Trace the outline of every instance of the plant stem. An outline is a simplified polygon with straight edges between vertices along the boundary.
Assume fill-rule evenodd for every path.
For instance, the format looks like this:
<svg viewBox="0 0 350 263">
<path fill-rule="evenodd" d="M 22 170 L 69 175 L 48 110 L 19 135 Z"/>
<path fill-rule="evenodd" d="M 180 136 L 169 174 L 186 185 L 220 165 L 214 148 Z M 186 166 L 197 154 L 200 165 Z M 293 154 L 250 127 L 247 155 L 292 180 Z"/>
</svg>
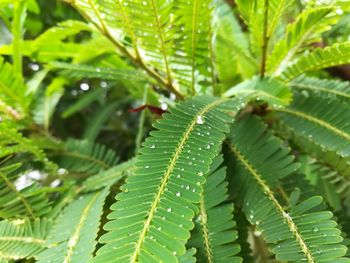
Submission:
<svg viewBox="0 0 350 263">
<path fill-rule="evenodd" d="M 269 0 L 265 0 L 264 5 L 265 12 L 264 13 L 264 22 L 263 37 L 262 54 L 262 58 L 260 72 L 260 77 L 264 79 L 266 67 L 267 49 L 268 45 L 269 37 L 267 33 L 268 29 L 268 18 L 269 4 Z"/>
</svg>

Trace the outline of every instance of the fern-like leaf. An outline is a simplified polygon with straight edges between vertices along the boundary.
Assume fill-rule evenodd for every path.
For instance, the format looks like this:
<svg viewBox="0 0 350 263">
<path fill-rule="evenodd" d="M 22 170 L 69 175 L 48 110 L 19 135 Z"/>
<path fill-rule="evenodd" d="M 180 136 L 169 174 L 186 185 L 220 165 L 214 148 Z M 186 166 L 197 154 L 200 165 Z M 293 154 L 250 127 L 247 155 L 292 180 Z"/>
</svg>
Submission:
<svg viewBox="0 0 350 263">
<path fill-rule="evenodd" d="M 12 65 L 4 61 L 3 57 L 0 57 L 0 112 L 4 113 L 5 117 L 9 117 L 13 119 L 20 119 L 26 116 L 31 98 L 27 91 L 26 87 L 21 77 L 15 73 L 15 71 Z"/>
<path fill-rule="evenodd" d="M 109 232 L 101 237 L 100 242 L 107 244 L 98 251 L 94 262 L 113 262 L 117 260 L 121 262 L 177 262 L 177 257 L 186 253 L 185 244 L 190 235 L 189 231 L 193 228 L 192 218 L 194 218 L 193 203 L 199 203 L 204 179 L 203 175 L 208 172 L 210 164 L 220 148 L 220 144 L 224 138 L 224 133 L 228 131 L 228 123 L 233 121 L 226 111 L 234 113 L 242 106 L 239 100 L 218 99 L 207 97 L 198 97 L 179 104 L 170 110 L 171 114 L 164 114 L 163 119 L 154 125 L 159 130 L 151 133 L 152 136 L 145 141 L 144 146 L 140 151 L 141 155 L 137 158 L 135 174 L 128 178 L 127 182 L 123 187 L 123 192 L 117 195 L 117 201 L 111 208 L 113 212 L 107 217 L 112 220 L 106 224 L 104 229 Z"/>
<path fill-rule="evenodd" d="M 249 100 L 254 99 L 258 100 L 262 100 L 268 103 L 272 107 L 279 107 L 287 105 L 291 102 L 292 98 L 292 93 L 289 87 L 282 82 L 276 79 L 271 78 L 267 78 L 261 79 L 258 77 L 254 77 L 254 78 L 241 83 L 233 87 L 225 92 L 224 96 L 236 96 L 245 98 Z"/>
<path fill-rule="evenodd" d="M 288 128 L 293 130 L 293 133 L 306 137 L 313 142 L 321 147 L 326 151 L 339 152 L 343 157 L 350 156 L 350 128 L 347 121 L 350 119 L 350 112 L 348 106 L 335 100 L 331 100 L 317 96 L 307 97 L 299 95 L 290 107 L 283 109 L 276 109 L 281 120 Z"/>
<path fill-rule="evenodd" d="M 342 258 L 346 253 L 346 247 L 340 244 L 343 240 L 335 222 L 331 221 L 332 213 L 324 210 L 321 197 L 315 196 L 296 203 L 293 207 L 285 208 L 283 204 L 276 196 L 275 190 L 279 180 L 291 174 L 297 167 L 292 158 L 288 153 L 290 151 L 282 146 L 282 142 L 273 136 L 257 118 L 248 117 L 234 124 L 229 138 L 232 143 L 231 149 L 236 158 L 236 176 L 234 186 L 237 192 L 237 199 L 242 206 L 248 220 L 260 230 L 267 243 L 271 244 L 272 250 L 276 255 L 276 259 L 292 262 L 306 261 L 311 262 L 348 262 L 348 259 Z"/>
<path fill-rule="evenodd" d="M 226 172 L 226 168 L 224 167 L 219 168 L 223 161 L 222 157 L 217 157 L 214 161 L 211 167 L 211 171 L 206 176 L 206 181 L 203 188 L 203 191 L 199 205 L 199 211 L 198 216 L 195 220 L 196 226 L 192 233 L 189 245 L 196 248 L 197 252 L 196 256 L 199 262 L 242 262 L 241 258 L 237 257 L 237 254 L 240 250 L 239 245 L 235 242 L 237 238 L 237 231 L 234 230 L 236 222 L 233 219 L 233 204 L 226 202 L 228 197 L 227 192 L 227 182 L 225 182 Z"/>
<path fill-rule="evenodd" d="M 294 57 L 303 45 L 308 44 L 311 42 L 316 42 L 320 38 L 320 34 L 330 28 L 330 24 L 334 23 L 333 19 L 327 19 L 326 16 L 334 9 L 331 7 L 320 7 L 318 8 L 308 9 L 301 13 L 296 19 L 293 23 L 288 25 L 285 37 L 278 42 L 274 48 L 272 53 L 267 62 L 267 71 L 275 75 L 279 75 L 287 65 Z"/>
<path fill-rule="evenodd" d="M 338 101 L 350 102 L 350 83 L 346 81 L 331 80 L 306 77 L 305 76 L 301 76 L 292 81 L 290 84 L 293 89 L 306 95 L 310 92 L 310 95 L 321 95 L 327 98 L 340 100 Z"/>
<path fill-rule="evenodd" d="M 17 164 L 6 166 L 0 168 L 0 218 L 10 218 L 24 216 L 30 217 L 33 219 L 37 217 L 46 215 L 51 209 L 49 200 L 44 190 L 40 188 L 38 184 L 34 183 L 21 189 L 17 189 L 15 182 L 18 178 L 17 169 L 21 165 Z"/>
<path fill-rule="evenodd" d="M 122 179 L 123 177 L 132 173 L 134 169 L 135 161 L 136 160 L 132 159 L 126 162 L 125 162 L 107 170 L 99 172 L 99 173 L 93 176 L 88 178 L 83 184 L 82 186 L 82 190 L 87 192 L 92 191 L 94 191 L 114 184 L 118 181 Z"/>
<path fill-rule="evenodd" d="M 38 262 L 43 263 L 51 262 L 54 263 L 68 262 L 75 263 L 87 262 L 92 258 L 92 254 L 95 248 L 96 242 L 96 238 L 99 227 L 100 219 L 102 213 L 102 209 L 108 191 L 107 187 L 101 191 L 81 196 L 66 207 L 58 219 L 47 240 L 46 245 L 49 247 L 37 256 Z"/>
<path fill-rule="evenodd" d="M 0 258 L 16 260 L 20 259 L 29 258 L 35 257 L 39 252 L 45 249 L 46 238 L 50 231 L 52 226 L 52 221 L 45 219 L 36 219 L 33 221 L 26 219 L 19 219 L 15 220 L 4 220 L 0 222 Z"/>
<path fill-rule="evenodd" d="M 290 80 L 304 73 L 329 67 L 350 63 L 350 42 L 346 42 L 338 44 L 338 43 L 322 49 L 318 48 L 308 54 L 302 56 L 295 62 L 286 68 L 281 74 L 283 79 Z"/>
<path fill-rule="evenodd" d="M 86 172 L 92 174 L 102 170 L 108 169 L 114 166 L 118 162 L 118 158 L 113 150 L 107 148 L 106 146 L 95 143 L 92 143 L 84 140 L 80 140 L 68 139 L 65 144 L 65 148 L 59 151 L 55 152 L 55 154 L 61 156 L 59 163 L 62 167 L 67 169 L 72 172 Z"/>
</svg>

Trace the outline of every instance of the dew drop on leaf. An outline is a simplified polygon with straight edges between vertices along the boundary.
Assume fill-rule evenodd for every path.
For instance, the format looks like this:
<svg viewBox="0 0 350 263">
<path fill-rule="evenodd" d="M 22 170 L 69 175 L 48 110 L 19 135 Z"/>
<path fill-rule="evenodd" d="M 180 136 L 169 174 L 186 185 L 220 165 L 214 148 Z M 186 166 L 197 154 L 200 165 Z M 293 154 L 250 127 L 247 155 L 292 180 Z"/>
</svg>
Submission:
<svg viewBox="0 0 350 263">
<path fill-rule="evenodd" d="M 203 117 L 201 116 L 197 116 L 197 120 L 196 123 L 201 125 L 202 124 L 204 123 Z"/>
</svg>

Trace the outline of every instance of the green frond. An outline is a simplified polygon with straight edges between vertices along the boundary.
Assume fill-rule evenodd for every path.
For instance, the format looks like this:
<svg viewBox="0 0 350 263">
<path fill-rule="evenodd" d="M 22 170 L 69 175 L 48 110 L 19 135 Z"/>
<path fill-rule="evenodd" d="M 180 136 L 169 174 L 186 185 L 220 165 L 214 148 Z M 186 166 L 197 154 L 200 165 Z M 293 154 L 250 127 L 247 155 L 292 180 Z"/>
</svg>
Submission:
<svg viewBox="0 0 350 263">
<path fill-rule="evenodd" d="M 42 162 L 48 170 L 54 170 L 58 167 L 53 163 L 48 160 L 43 150 L 39 147 L 38 147 L 34 141 L 28 138 L 24 137 L 22 133 L 18 131 L 16 126 L 12 123 L 6 122 L 0 122 L 0 158 L 11 156 L 17 156 L 15 154 L 28 153 L 34 156 L 34 160 L 37 161 Z"/>
<path fill-rule="evenodd" d="M 49 64 L 55 69 L 60 71 L 61 74 L 69 78 L 75 79 L 90 78 L 97 78 L 105 80 L 123 80 L 121 79 L 140 81 L 144 81 L 148 80 L 144 73 L 140 71 L 134 69 L 134 70 L 130 69 L 98 67 L 82 64 L 75 64 L 60 62 L 54 62 Z"/>
<path fill-rule="evenodd" d="M 267 62 L 267 71 L 273 75 L 279 75 L 300 50 L 302 46 L 319 41 L 322 33 L 330 29 L 330 25 L 335 23 L 337 19 L 331 19 L 327 18 L 328 14 L 333 11 L 333 7 L 317 7 L 319 8 L 307 9 L 298 15 L 294 22 L 288 25 L 284 38 L 279 41 L 275 46 L 272 53 Z"/>
<path fill-rule="evenodd" d="M 73 263 L 89 262 L 95 249 L 97 233 L 99 229 L 100 219 L 105 199 L 109 191 L 106 188 L 101 191 L 80 196 L 79 198 L 67 206 L 57 220 L 45 244 L 49 247 L 37 256 L 39 263 L 45 263 L 49 262 L 54 263 L 68 262 Z"/>
<path fill-rule="evenodd" d="M 94 143 L 84 140 L 68 139 L 65 144 L 65 148 L 55 153 L 57 155 L 61 157 L 59 161 L 60 166 L 67 169 L 71 172 L 85 172 L 91 174 L 97 173 L 101 170 L 105 170 L 111 168 L 118 162 L 118 158 L 113 150 L 109 149 L 105 146 L 100 144 Z"/>
<path fill-rule="evenodd" d="M 102 171 L 95 175 L 88 178 L 82 185 L 82 190 L 85 192 L 94 191 L 100 189 L 104 187 L 113 185 L 114 184 L 126 176 L 132 174 L 134 169 L 135 161 L 136 160 L 132 159 L 128 161 L 120 164 L 114 167 L 104 171 Z"/>
<path fill-rule="evenodd" d="M 4 58 L 0 56 L 0 115 L 6 118 L 16 119 L 20 119 L 26 116 L 28 112 L 28 108 L 31 100 L 31 95 L 27 94 L 27 90 L 25 85 L 22 80 L 21 76 L 16 73 L 12 65 L 4 61 Z"/>
<path fill-rule="evenodd" d="M 53 223 L 49 220 L 44 218 L 42 219 L 35 219 L 33 222 L 27 219 L 7 220 L 0 221 L 0 258 L 11 260 L 16 260 L 36 257 L 37 254 L 45 248 L 45 242 L 46 238 L 50 231 Z"/>
<path fill-rule="evenodd" d="M 200 86 L 197 86 L 199 81 L 203 82 L 206 81 L 213 85 L 213 70 L 214 70 L 212 62 L 213 58 L 213 52 L 211 44 L 212 33 L 211 18 L 213 9 L 211 0 L 193 0 L 189 1 L 185 0 L 178 0 L 176 4 L 175 14 L 177 14 L 178 20 L 176 23 L 178 30 L 181 35 L 179 38 L 174 41 L 174 51 L 173 60 L 178 66 L 181 78 L 180 84 L 187 85 L 185 81 L 188 81 L 190 85 L 190 89 L 193 95 L 200 90 Z M 184 75 L 189 68 L 190 74 L 189 76 Z"/>
<path fill-rule="evenodd" d="M 227 203 L 228 193 L 227 195 L 226 169 L 225 167 L 218 168 L 216 162 L 220 165 L 223 160 L 221 156 L 214 160 L 211 170 L 206 176 L 206 181 L 203 187 L 203 191 L 201 195 L 201 199 L 199 205 L 199 213 L 195 221 L 196 226 L 192 233 L 189 242 L 190 247 L 194 247 L 198 250 L 196 256 L 199 262 L 242 262 L 241 258 L 237 257 L 237 253 L 241 250 L 236 241 L 237 237 L 237 231 L 234 231 L 236 224 L 233 218 L 233 212 L 234 208 L 232 203 Z"/>
<path fill-rule="evenodd" d="M 320 95 L 330 99 L 336 99 L 347 103 L 350 102 L 350 83 L 347 81 L 343 81 L 323 79 L 301 76 L 293 80 L 290 84 L 291 88 L 295 90 L 304 94 L 311 95 Z"/>
<path fill-rule="evenodd" d="M 296 95 L 295 102 L 290 107 L 283 109 L 274 109 L 278 114 L 280 121 L 286 125 L 291 131 L 299 136 L 307 138 L 315 144 L 322 148 L 324 152 L 329 151 L 336 152 L 344 157 L 350 157 L 350 128 L 348 125 L 348 121 L 350 118 L 350 114 L 349 107 L 345 104 L 341 103 L 336 100 L 332 100 L 317 96 L 308 97 L 304 95 Z"/>
<path fill-rule="evenodd" d="M 201 186 L 205 180 L 203 176 L 208 172 L 210 164 L 219 151 L 224 135 L 228 130 L 228 124 L 234 120 L 227 113 L 235 114 L 242 106 L 240 100 L 217 99 L 209 97 L 196 97 L 188 101 L 177 104 L 175 108 L 170 109 L 171 114 L 163 114 L 163 118 L 153 126 L 160 130 L 151 132 L 151 136 L 145 142 L 136 161 L 136 167 L 135 174 L 127 179 L 126 183 L 123 187 L 123 192 L 117 195 L 117 202 L 111 206 L 112 213 L 107 217 L 111 220 L 103 228 L 108 232 L 100 238 L 100 242 L 106 244 L 99 250 L 93 262 L 113 262 L 117 260 L 121 262 L 177 262 L 177 257 L 186 253 L 185 244 L 190 235 L 189 231 L 193 228 L 192 220 L 194 216 L 193 203 L 200 203 Z"/>
<path fill-rule="evenodd" d="M 245 81 L 233 87 L 225 92 L 224 96 L 233 96 L 242 97 L 251 100 L 255 99 L 260 101 L 261 100 L 265 101 L 272 107 L 279 107 L 289 105 L 292 99 L 292 93 L 289 87 L 284 83 L 276 79 L 270 78 L 266 78 L 262 79 L 256 76 L 253 79 Z"/>
<path fill-rule="evenodd" d="M 328 47 L 315 49 L 309 53 L 302 56 L 293 63 L 291 65 L 287 66 L 285 70 L 281 73 L 281 77 L 286 80 L 291 80 L 298 76 L 307 72 L 326 68 L 339 65 L 350 63 L 350 42 L 346 42 L 338 44 L 338 43 Z"/>
<path fill-rule="evenodd" d="M 16 181 L 19 177 L 17 171 L 21 164 L 12 164 L 14 165 L 5 166 L 0 168 L 0 218 L 18 218 L 24 216 L 34 218 L 48 214 L 51 209 L 50 202 L 47 195 L 44 191 L 39 191 L 41 190 L 40 186 L 36 183 L 23 187 L 20 189 L 16 185 Z"/>
<path fill-rule="evenodd" d="M 273 136 L 257 118 L 248 117 L 235 123 L 232 128 L 229 138 L 232 144 L 231 149 L 236 158 L 236 177 L 234 186 L 237 192 L 237 200 L 242 206 L 248 220 L 255 225 L 271 248 L 272 252 L 276 254 L 276 258 L 283 261 L 296 262 L 304 261 L 309 262 L 349 262 L 349 259 L 341 258 L 346 254 L 347 248 L 340 244 L 343 239 L 340 235 L 341 231 L 336 228 L 336 222 L 332 221 L 332 213 L 324 210 L 321 197 L 316 196 L 305 199 L 288 208 L 283 205 L 276 196 L 275 190 L 278 185 L 278 181 L 294 172 L 297 166 L 293 161 L 293 157 L 289 155 L 289 150 L 282 146 L 282 142 Z"/>
<path fill-rule="evenodd" d="M 21 49 L 23 56 L 28 56 L 42 62 L 49 62 L 54 60 L 61 59 L 73 58 L 80 53 L 76 51 L 82 48 L 80 44 L 71 42 L 66 40 L 70 37 L 75 35 L 83 31 L 91 32 L 92 28 L 87 24 L 80 21 L 71 20 L 67 20 L 47 30 L 37 38 L 33 40 L 23 40 L 21 45 Z M 4 45 L 0 47 L 0 54 L 11 55 L 13 51 L 12 45 Z"/>
</svg>

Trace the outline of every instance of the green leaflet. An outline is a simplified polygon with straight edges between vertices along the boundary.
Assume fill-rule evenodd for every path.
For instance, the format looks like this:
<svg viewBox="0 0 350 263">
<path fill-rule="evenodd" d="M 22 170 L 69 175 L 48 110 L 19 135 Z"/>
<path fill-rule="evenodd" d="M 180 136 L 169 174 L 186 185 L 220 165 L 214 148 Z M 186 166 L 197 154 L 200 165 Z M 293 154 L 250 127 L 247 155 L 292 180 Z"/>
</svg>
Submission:
<svg viewBox="0 0 350 263">
<path fill-rule="evenodd" d="M 26 219 L 8 220 L 4 220 L 0 222 L 0 258 L 7 259 L 15 259 L 15 260 L 34 257 L 41 251 L 45 248 L 45 240 L 48 234 L 51 229 L 52 223 L 51 221 L 44 218 L 45 219 L 36 219 L 33 221 Z"/>
<path fill-rule="evenodd" d="M 326 98 L 333 99 L 337 99 L 349 103 L 350 101 L 350 83 L 347 81 L 330 80 L 322 79 L 301 76 L 293 80 L 290 84 L 291 88 L 308 96 L 310 91 L 311 95 L 321 95 Z"/>
<path fill-rule="evenodd" d="M 196 251 L 194 248 L 190 248 L 192 249 L 188 249 L 185 254 L 179 257 L 179 262 L 184 263 L 193 263 L 197 262 L 195 257 Z"/>
<path fill-rule="evenodd" d="M 261 79 L 257 76 L 252 79 L 241 83 L 233 87 L 225 92 L 224 96 L 234 96 L 246 98 L 250 100 L 253 99 L 266 101 L 270 107 L 274 108 L 289 105 L 292 99 L 292 94 L 290 88 L 284 83 L 276 79 L 270 78 Z"/>
<path fill-rule="evenodd" d="M 84 182 L 82 186 L 82 190 L 85 192 L 94 191 L 102 188 L 108 186 L 110 186 L 120 180 L 127 175 L 128 175 L 132 174 L 135 168 L 134 167 L 135 163 L 135 159 L 132 159 L 128 161 L 120 164 L 114 167 L 104 171 L 102 171 L 95 175 L 90 177 L 85 181 Z"/>
<path fill-rule="evenodd" d="M 290 65 L 282 72 L 281 77 L 286 80 L 291 80 L 300 75 L 307 72 L 326 68 L 334 66 L 339 65 L 350 63 L 350 42 L 339 43 L 331 45 L 333 46 L 326 47 L 322 49 L 319 48 L 297 59 L 294 63 Z"/>
<path fill-rule="evenodd" d="M 206 176 L 206 181 L 203 188 L 203 191 L 199 205 L 199 212 L 197 217 L 195 220 L 196 225 L 194 230 L 191 234 L 191 238 L 188 245 L 197 249 L 196 258 L 201 262 L 242 262 L 242 259 L 236 255 L 241 250 L 236 240 L 237 238 L 237 231 L 235 231 L 236 224 L 233 218 L 233 210 L 234 208 L 232 203 L 227 203 L 228 194 L 227 193 L 227 182 L 225 181 L 226 173 L 226 167 L 217 167 L 222 164 L 223 160 L 222 156 L 215 158 L 211 167 L 211 171 Z"/>
<path fill-rule="evenodd" d="M 60 263 L 64 262 L 69 263 L 75 263 L 88 262 L 92 258 L 92 254 L 95 249 L 97 232 L 99 228 L 101 214 L 105 199 L 109 191 L 106 188 L 101 191 L 81 196 L 66 207 L 58 218 L 54 227 L 50 234 L 46 243 L 48 248 L 42 252 L 37 257 L 39 263 Z"/>
<path fill-rule="evenodd" d="M 290 107 L 283 109 L 275 109 L 284 124 L 295 133 L 300 136 L 308 138 L 309 140 L 323 148 L 324 151 L 330 151 L 339 153 L 343 157 L 350 157 L 350 129 L 348 122 L 350 115 L 349 107 L 345 104 L 339 103 L 338 101 L 316 96 L 309 97 L 304 95 L 297 95 L 295 98 L 295 102 Z"/>
<path fill-rule="evenodd" d="M 115 152 L 103 145 L 83 140 L 68 139 L 65 144 L 65 148 L 54 153 L 54 155 L 61 156 L 59 163 L 62 167 L 67 169 L 73 172 L 86 172 L 92 174 L 97 172 L 101 170 L 105 170 L 110 168 L 118 162 L 118 158 Z"/>
<path fill-rule="evenodd" d="M 108 232 L 100 238 L 100 242 L 105 244 L 98 252 L 93 262 L 160 262 L 177 262 L 177 257 L 186 253 L 185 244 L 189 236 L 189 232 L 193 227 L 192 220 L 194 216 L 193 203 L 199 203 L 202 190 L 201 186 L 205 180 L 203 175 L 208 172 L 210 164 L 219 151 L 224 135 L 233 119 L 227 113 L 235 114 L 242 106 L 240 100 L 218 99 L 207 97 L 196 97 L 188 101 L 177 104 L 175 108 L 170 109 L 171 114 L 164 114 L 162 119 L 153 126 L 160 130 L 151 132 L 151 136 L 145 142 L 136 161 L 136 170 L 134 175 L 128 178 L 126 183 L 123 187 L 123 192 L 117 195 L 117 202 L 110 207 L 112 211 L 108 217 L 111 221 L 103 227 Z"/>
<path fill-rule="evenodd" d="M 272 53 L 269 57 L 267 63 L 267 71 L 275 76 L 280 74 L 284 70 L 287 65 L 294 57 L 300 49 L 302 45 L 307 44 L 311 41 L 315 42 L 320 38 L 320 34 L 330 28 L 330 24 L 333 24 L 335 21 L 331 19 L 327 19 L 326 16 L 334 9 L 331 7 L 318 7 L 320 8 L 308 9 L 303 12 L 299 14 L 295 21 L 287 26 L 287 31 L 283 39 L 278 42 L 274 48 Z"/>
<path fill-rule="evenodd" d="M 336 222 L 332 221 L 332 213 L 323 209 L 322 197 L 316 196 L 304 199 L 288 209 L 277 199 L 275 190 L 279 180 L 291 174 L 298 167 L 293 161 L 293 157 L 289 155 L 289 150 L 283 147 L 281 141 L 274 137 L 258 119 L 253 117 L 246 117 L 233 125 L 229 138 L 232 144 L 231 149 L 236 158 L 235 170 L 234 187 L 237 192 L 237 200 L 242 206 L 248 220 L 260 230 L 265 240 L 271 246 L 271 250 L 276 254 L 276 258 L 283 261 L 294 262 L 306 261 L 311 263 L 316 262 L 349 262 L 349 259 L 341 258 L 346 254 L 347 248 L 340 244 L 343 240 L 336 226 Z"/>
<path fill-rule="evenodd" d="M 27 115 L 28 111 L 29 104 L 31 100 L 31 95 L 27 94 L 27 90 L 25 85 L 20 75 L 18 75 L 12 65 L 4 61 L 3 57 L 0 57 L 0 91 L 1 89 L 0 98 L 0 114 L 6 118 L 17 119 L 21 119 Z"/>
</svg>

